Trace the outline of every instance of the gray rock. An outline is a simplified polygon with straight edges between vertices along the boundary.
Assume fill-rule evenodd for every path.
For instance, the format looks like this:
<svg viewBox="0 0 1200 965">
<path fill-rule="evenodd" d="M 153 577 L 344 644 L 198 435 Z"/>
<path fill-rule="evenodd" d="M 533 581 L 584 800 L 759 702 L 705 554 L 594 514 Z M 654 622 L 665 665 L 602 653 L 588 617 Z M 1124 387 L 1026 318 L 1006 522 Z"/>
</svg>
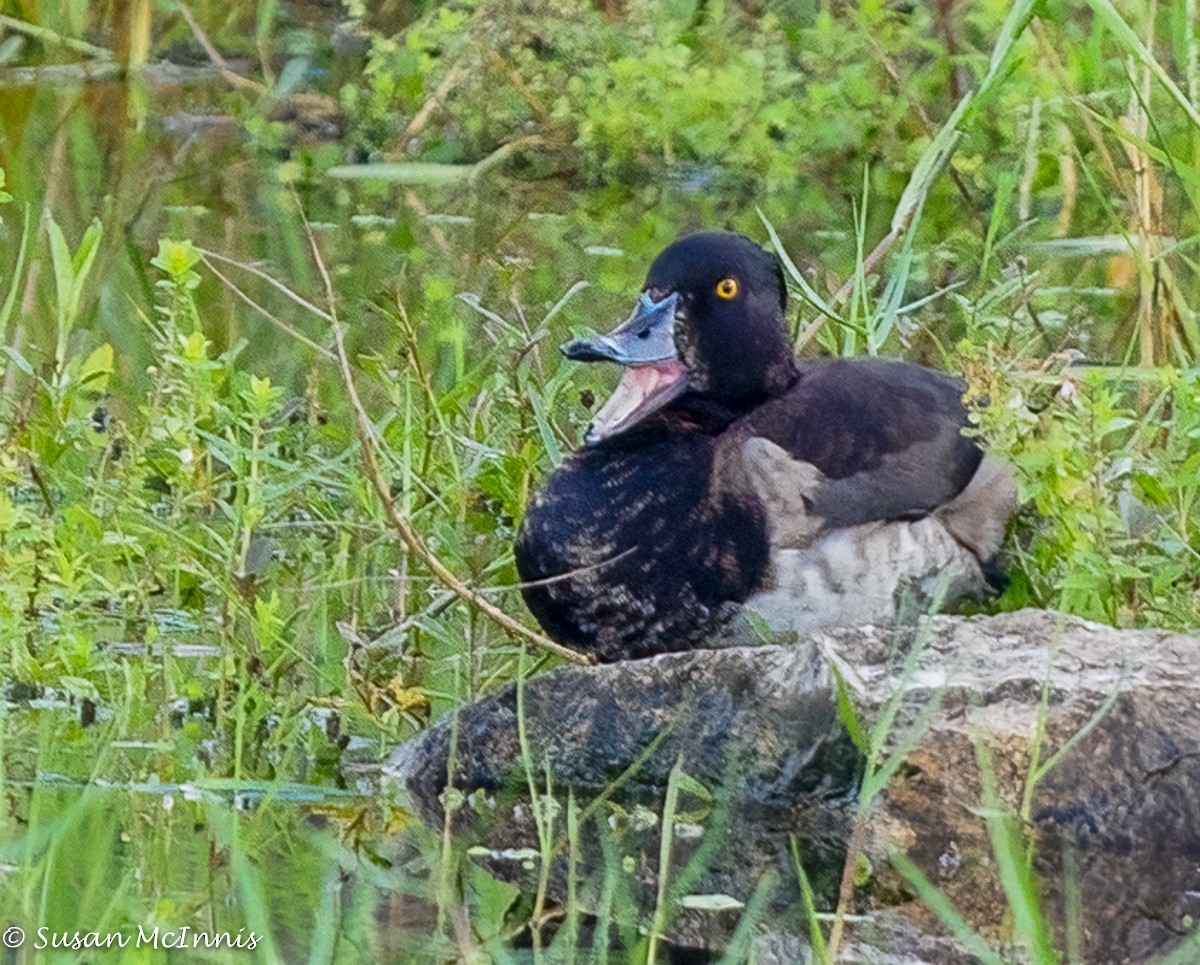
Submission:
<svg viewBox="0 0 1200 965">
<path fill-rule="evenodd" d="M 838 716 L 833 691 L 835 669 L 865 729 L 896 711 L 884 752 L 900 763 L 865 816 L 863 847 L 842 961 L 908 963 L 972 962 L 889 862 L 889 853 L 903 850 L 993 948 L 1011 941 L 1011 916 L 983 814 L 979 747 L 986 747 L 998 792 L 1023 827 L 1041 887 L 1039 903 L 1062 949 L 1070 920 L 1087 962 L 1144 962 L 1181 942 L 1200 914 L 1200 637 L 1108 628 L 1038 610 L 984 618 L 933 617 L 910 629 L 845 628 L 812 635 L 803 644 L 699 651 L 601 667 L 565 668 L 523 683 L 524 752 L 515 686 L 459 711 L 398 751 L 387 770 L 403 794 L 433 827 L 442 828 L 445 801 L 458 839 L 477 846 L 477 859 L 497 875 L 532 888 L 539 869 L 537 824 L 529 786 L 538 796 L 537 815 L 553 821 L 555 848 L 548 879 L 551 896 L 567 894 L 566 801 L 572 796 L 581 822 L 575 842 L 577 901 L 594 912 L 615 875 L 646 929 L 654 917 L 664 852 L 668 869 L 665 937 L 683 947 L 717 949 L 754 944 L 768 961 L 792 955 L 807 933 L 792 856 L 794 840 L 821 909 L 833 908 L 855 814 L 863 760 Z M 679 791 L 669 849 L 664 850 L 661 817 L 673 768 Z"/>
</svg>

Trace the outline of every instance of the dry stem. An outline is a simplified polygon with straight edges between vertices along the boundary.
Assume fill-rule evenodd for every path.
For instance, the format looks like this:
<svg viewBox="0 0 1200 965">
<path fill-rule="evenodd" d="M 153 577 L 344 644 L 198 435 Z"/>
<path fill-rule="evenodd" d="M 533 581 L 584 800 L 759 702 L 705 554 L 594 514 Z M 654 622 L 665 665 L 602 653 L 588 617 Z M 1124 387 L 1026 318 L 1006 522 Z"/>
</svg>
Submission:
<svg viewBox="0 0 1200 965">
<path fill-rule="evenodd" d="M 433 553 L 399 507 L 381 470 L 377 456 L 378 442 L 370 419 L 356 390 L 350 363 L 345 349 L 343 328 L 337 315 L 333 285 L 313 234 L 305 218 L 304 225 L 314 259 L 324 284 L 339 366 L 348 397 L 355 412 L 364 468 L 395 530 L 409 550 L 420 559 L 437 579 L 458 597 L 509 632 L 531 644 L 576 664 L 587 665 L 592 662 L 589 657 L 556 643 L 512 618 L 462 581 Z"/>
<path fill-rule="evenodd" d="M 186 21 L 194 36 L 212 62 L 227 81 L 233 85 L 245 88 L 259 94 L 264 94 L 268 91 L 265 86 L 251 79 L 243 77 L 235 72 L 213 44 L 187 5 L 183 0 L 177 0 L 177 7 Z"/>
</svg>

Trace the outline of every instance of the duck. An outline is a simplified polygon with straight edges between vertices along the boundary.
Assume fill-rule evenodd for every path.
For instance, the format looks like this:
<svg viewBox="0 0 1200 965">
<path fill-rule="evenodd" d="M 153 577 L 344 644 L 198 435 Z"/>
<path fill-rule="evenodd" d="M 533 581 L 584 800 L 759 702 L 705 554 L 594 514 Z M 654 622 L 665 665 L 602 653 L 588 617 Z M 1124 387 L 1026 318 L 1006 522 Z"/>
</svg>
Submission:
<svg viewBox="0 0 1200 965">
<path fill-rule="evenodd" d="M 614 363 L 623 369 L 617 387 L 591 420 L 581 446 L 550 473 L 528 502 L 513 548 L 525 604 L 549 637 L 606 663 L 745 640 L 745 631 L 802 634 L 840 625 L 890 623 L 990 591 L 1007 522 L 1017 507 L 1013 471 L 963 431 L 969 423 L 961 380 L 908 361 L 877 358 L 797 359 L 786 326 L 787 290 L 780 260 L 744 235 L 706 231 L 679 238 L 653 260 L 632 314 L 612 331 L 563 345 L 565 357 L 585 363 Z"/>
</svg>

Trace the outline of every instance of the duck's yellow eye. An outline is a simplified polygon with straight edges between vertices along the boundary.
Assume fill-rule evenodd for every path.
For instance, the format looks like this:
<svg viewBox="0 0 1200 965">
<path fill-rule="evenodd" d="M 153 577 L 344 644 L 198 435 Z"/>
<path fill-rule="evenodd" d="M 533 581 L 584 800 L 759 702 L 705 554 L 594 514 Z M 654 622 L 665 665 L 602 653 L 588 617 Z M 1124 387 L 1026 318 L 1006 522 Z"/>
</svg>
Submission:
<svg viewBox="0 0 1200 965">
<path fill-rule="evenodd" d="M 732 299 L 737 296 L 739 289 L 737 281 L 733 278 L 725 278 L 720 281 L 716 287 L 715 291 L 718 296 L 723 299 Z"/>
</svg>

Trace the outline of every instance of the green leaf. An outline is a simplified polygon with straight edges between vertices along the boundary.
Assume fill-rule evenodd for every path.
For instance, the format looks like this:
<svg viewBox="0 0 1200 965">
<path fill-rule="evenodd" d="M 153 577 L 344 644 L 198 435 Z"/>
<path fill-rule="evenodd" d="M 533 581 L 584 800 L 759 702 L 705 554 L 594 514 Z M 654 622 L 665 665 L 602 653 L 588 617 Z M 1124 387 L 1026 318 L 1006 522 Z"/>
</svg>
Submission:
<svg viewBox="0 0 1200 965">
<path fill-rule="evenodd" d="M 151 260 L 151 264 L 159 269 L 176 281 L 183 279 L 202 258 L 190 240 L 175 240 L 164 238 L 159 240 L 158 254 Z"/>
<path fill-rule="evenodd" d="M 718 912 L 740 910 L 745 907 L 745 903 L 727 894 L 697 894 L 680 896 L 675 903 L 680 907 L 685 909 Z"/>
<path fill-rule="evenodd" d="M 472 922 L 480 938 L 485 941 L 502 935 L 507 915 L 521 894 L 520 887 L 497 879 L 478 866 L 472 866 L 467 882 L 468 887 L 467 898 L 473 912 Z M 536 850 L 529 849 L 525 860 L 537 860 L 540 856 Z M 490 855 L 490 851 L 482 849 L 485 855 Z M 474 853 L 480 849 L 471 849 Z"/>
<path fill-rule="evenodd" d="M 47 231 L 51 252 L 52 265 L 55 277 L 56 295 L 60 318 L 64 318 L 70 299 L 74 274 L 71 255 L 64 234 L 53 218 L 49 217 L 47 221 Z"/>
<path fill-rule="evenodd" d="M 1114 416 L 1106 420 L 1098 430 L 1098 435 L 1102 437 L 1111 433 L 1126 429 L 1136 424 L 1136 420 L 1123 416 Z"/>
<path fill-rule="evenodd" d="M 777 637 L 767 620 L 760 614 L 748 608 L 743 611 L 741 616 L 759 641 L 765 644 L 769 643 Z"/>
<path fill-rule="evenodd" d="M 1134 476 L 1134 484 L 1142 498 L 1157 506 L 1164 507 L 1170 505 L 1171 499 L 1163 485 L 1155 477 L 1144 471 L 1139 471 Z"/>
<path fill-rule="evenodd" d="M 25 356 L 16 349 L 7 345 L 3 345 L 0 349 L 10 358 L 20 371 L 31 378 L 35 377 L 35 372 L 32 365 Z"/>
<path fill-rule="evenodd" d="M 831 665 L 835 684 L 835 691 L 838 715 L 858 750 L 865 755 L 871 752 L 870 741 L 850 698 L 848 687 L 842 675 L 837 668 Z"/>
<path fill-rule="evenodd" d="M 298 87 L 303 83 L 312 64 L 308 57 L 292 57 L 284 66 L 276 83 L 274 94 L 277 98 L 282 98 Z"/>
<path fill-rule="evenodd" d="M 86 231 L 71 262 L 72 274 L 72 281 L 69 307 L 72 319 L 77 315 L 82 295 L 83 287 L 92 268 L 99 249 L 99 245 L 102 235 L 102 223 L 97 219 L 93 219 Z"/>
<path fill-rule="evenodd" d="M 58 679 L 57 683 L 65 692 L 76 698 L 86 698 L 96 701 L 100 699 L 96 686 L 89 680 L 77 676 L 64 675 Z"/>
<path fill-rule="evenodd" d="M 326 172 L 329 177 L 341 180 L 377 180 L 406 185 L 424 185 L 467 181 L 475 171 L 475 165 L 426 163 L 422 162 L 398 162 L 394 163 L 339 165 L 333 166 Z"/>
<path fill-rule="evenodd" d="M 713 800 L 712 793 L 704 785 L 694 778 L 681 770 L 678 775 L 678 785 L 680 790 L 698 798 L 710 804 Z"/>
<path fill-rule="evenodd" d="M 93 351 L 84 362 L 80 370 L 79 379 L 80 384 L 87 385 L 94 382 L 99 383 L 94 387 L 102 391 L 106 390 L 108 378 L 114 373 L 114 353 L 111 344 L 105 343 Z"/>
<path fill-rule="evenodd" d="M 72 260 L 72 266 L 74 274 L 77 278 L 82 275 L 86 275 L 95 256 L 97 246 L 102 235 L 102 223 L 97 219 L 93 219 L 86 230 L 78 248 Z"/>
</svg>

